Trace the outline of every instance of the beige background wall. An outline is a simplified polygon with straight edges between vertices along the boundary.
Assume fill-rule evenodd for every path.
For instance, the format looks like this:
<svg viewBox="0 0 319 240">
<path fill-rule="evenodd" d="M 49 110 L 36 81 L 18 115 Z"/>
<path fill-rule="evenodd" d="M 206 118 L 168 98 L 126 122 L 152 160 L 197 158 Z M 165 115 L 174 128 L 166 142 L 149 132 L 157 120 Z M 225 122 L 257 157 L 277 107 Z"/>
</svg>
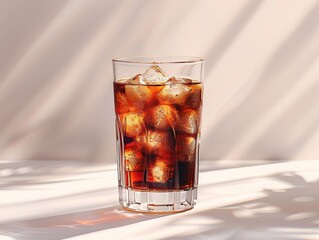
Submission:
<svg viewBox="0 0 319 240">
<path fill-rule="evenodd" d="M 76 0 L 72 1 L 50 0 L 0 0 L 0 159 L 48 159 L 65 160 L 70 159 L 97 162 L 115 163 L 115 150 L 113 112 L 111 58 L 125 55 L 190 55 L 201 56 L 206 59 L 206 82 L 201 151 L 203 159 L 319 159 L 319 5 L 319 1 L 309 0 L 238 0 L 234 1 L 194 0 L 134 0 L 130 1 L 108 0 Z"/>
</svg>

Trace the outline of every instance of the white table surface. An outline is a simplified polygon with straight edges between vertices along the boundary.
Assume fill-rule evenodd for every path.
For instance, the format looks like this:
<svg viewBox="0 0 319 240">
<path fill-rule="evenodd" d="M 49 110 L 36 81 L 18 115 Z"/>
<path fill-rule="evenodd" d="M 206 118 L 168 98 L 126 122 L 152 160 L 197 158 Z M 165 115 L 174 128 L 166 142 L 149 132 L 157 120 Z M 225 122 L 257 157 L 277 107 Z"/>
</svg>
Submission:
<svg viewBox="0 0 319 240">
<path fill-rule="evenodd" d="M 212 161 L 201 161 L 199 196 L 197 204 L 194 209 L 186 212 L 172 215 L 156 214 L 139 214 L 125 211 L 118 205 L 117 181 L 115 166 L 80 166 L 59 161 L 31 161 L 27 165 L 23 162 L 0 162 L 0 240 L 49 240 L 68 239 L 72 240 L 127 239 L 133 240 L 170 239 L 257 240 L 294 240 L 298 239 L 307 240 L 319 240 L 319 160 L 303 160 L 299 161 L 280 162 L 263 164 L 259 161 L 255 165 L 238 167 L 232 161 L 220 163 Z"/>
</svg>

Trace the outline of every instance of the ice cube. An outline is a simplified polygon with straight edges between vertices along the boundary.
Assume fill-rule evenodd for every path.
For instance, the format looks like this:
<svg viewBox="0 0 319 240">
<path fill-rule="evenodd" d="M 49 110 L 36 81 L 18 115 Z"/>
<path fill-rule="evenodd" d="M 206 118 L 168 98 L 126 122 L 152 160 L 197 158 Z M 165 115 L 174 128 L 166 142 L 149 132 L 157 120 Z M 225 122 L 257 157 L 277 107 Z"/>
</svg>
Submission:
<svg viewBox="0 0 319 240">
<path fill-rule="evenodd" d="M 176 129 L 183 132 L 190 134 L 196 134 L 198 131 L 199 124 L 199 120 L 197 115 L 195 111 L 191 109 L 187 109 L 180 112 L 179 119 Z"/>
<path fill-rule="evenodd" d="M 181 81 L 180 82 L 181 79 L 174 77 L 172 77 L 168 79 L 165 83 L 166 84 L 171 84 L 180 83 Z"/>
<path fill-rule="evenodd" d="M 193 83 L 193 80 L 188 78 L 181 78 L 181 79 L 183 83 L 187 83 L 190 84 L 188 83 Z"/>
<path fill-rule="evenodd" d="M 162 84 L 166 82 L 169 77 L 168 76 L 161 68 L 156 65 L 153 65 L 147 69 L 145 73 L 142 74 L 142 78 L 143 76 L 146 80 L 148 84 Z"/>
<path fill-rule="evenodd" d="M 176 125 L 178 118 L 177 110 L 173 107 L 168 105 L 158 105 L 151 109 L 149 113 L 146 117 L 146 122 L 151 126 L 160 129 L 165 129 L 174 127 Z"/>
<path fill-rule="evenodd" d="M 146 86 L 140 85 L 125 85 L 125 94 L 129 105 L 133 111 L 142 111 L 144 108 L 145 104 L 146 104 L 150 101 L 152 97 L 152 93 L 150 89 Z"/>
<path fill-rule="evenodd" d="M 141 115 L 133 113 L 129 113 L 127 114 L 123 114 L 121 117 L 123 118 L 123 122 L 124 126 L 125 136 L 133 138 L 134 137 L 138 136 L 143 130 L 143 118 Z"/>
<path fill-rule="evenodd" d="M 116 113 L 120 114 L 129 112 L 130 111 L 127 99 L 124 93 L 123 93 L 119 91 L 117 92 L 115 98 L 116 96 L 115 105 Z"/>
<path fill-rule="evenodd" d="M 181 84 L 177 83 L 175 84 L 169 84 L 165 85 L 161 91 L 159 92 L 158 97 L 159 101 L 164 104 L 174 104 L 183 105 L 185 102 L 190 91 L 190 87 L 184 84 Z"/>
<path fill-rule="evenodd" d="M 126 83 L 131 84 L 145 84 L 143 85 L 147 84 L 147 80 L 140 74 L 139 74 L 135 76 L 134 77 L 127 80 Z"/>
<path fill-rule="evenodd" d="M 192 108 L 196 109 L 200 107 L 202 100 L 202 86 L 199 84 L 193 84 L 189 93 L 186 101 L 186 105 L 187 105 Z"/>
<path fill-rule="evenodd" d="M 129 171 L 142 171 L 144 168 L 144 164 L 143 157 L 140 151 L 136 149 L 132 148 L 126 148 L 124 151 L 125 162 L 126 170 Z"/>
<path fill-rule="evenodd" d="M 155 164 L 151 166 L 151 179 L 148 180 L 155 182 L 160 182 L 162 183 L 167 182 L 170 176 L 171 167 L 170 166 L 169 161 L 165 160 L 167 159 L 158 158 L 155 160 Z"/>
<path fill-rule="evenodd" d="M 140 150 L 146 151 L 147 144 L 147 140 L 145 135 L 143 134 L 141 134 L 139 135 L 134 138 L 134 143 L 136 148 Z"/>
<path fill-rule="evenodd" d="M 177 147 L 176 146 L 177 156 L 177 160 L 180 161 L 189 161 L 187 162 L 193 161 L 195 160 L 196 148 L 196 140 L 194 137 L 183 134 L 179 134 L 177 137 L 176 143 Z"/>
<path fill-rule="evenodd" d="M 165 84 L 169 84 L 184 83 L 192 83 L 192 80 L 191 79 L 183 78 L 172 77 L 168 79 L 165 83 Z"/>
<path fill-rule="evenodd" d="M 172 129 L 172 131 L 148 130 L 147 139 L 148 153 L 151 154 L 166 158 L 170 158 L 173 156 L 174 148 L 174 134 Z"/>
<path fill-rule="evenodd" d="M 123 84 L 130 83 L 128 82 L 132 79 L 131 78 L 127 79 L 129 78 L 125 78 L 121 79 L 117 79 L 116 82 L 118 82 L 122 84 Z"/>
</svg>

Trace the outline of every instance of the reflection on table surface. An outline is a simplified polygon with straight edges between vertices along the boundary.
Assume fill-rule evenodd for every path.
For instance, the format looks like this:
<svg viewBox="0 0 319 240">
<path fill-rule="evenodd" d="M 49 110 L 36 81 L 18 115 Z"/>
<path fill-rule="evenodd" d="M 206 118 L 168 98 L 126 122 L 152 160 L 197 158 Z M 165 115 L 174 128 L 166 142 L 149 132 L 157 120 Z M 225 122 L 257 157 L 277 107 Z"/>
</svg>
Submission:
<svg viewBox="0 0 319 240">
<path fill-rule="evenodd" d="M 0 201 L 0 240 L 20 240 L 97 239 L 201 239 L 234 240 L 285 239 L 289 240 L 306 239 L 318 239 L 319 233 L 319 161 L 314 160 L 304 161 L 278 162 L 269 165 L 257 160 L 246 166 L 237 166 L 235 161 L 214 162 L 210 161 L 202 161 L 200 175 L 199 197 L 198 202 L 194 209 L 190 211 L 173 215 L 133 213 L 125 211 L 118 205 L 117 180 L 115 166 L 93 166 L 75 165 L 68 162 L 43 161 L 15 162 L 1 162 L 0 179 L 1 196 Z"/>
</svg>

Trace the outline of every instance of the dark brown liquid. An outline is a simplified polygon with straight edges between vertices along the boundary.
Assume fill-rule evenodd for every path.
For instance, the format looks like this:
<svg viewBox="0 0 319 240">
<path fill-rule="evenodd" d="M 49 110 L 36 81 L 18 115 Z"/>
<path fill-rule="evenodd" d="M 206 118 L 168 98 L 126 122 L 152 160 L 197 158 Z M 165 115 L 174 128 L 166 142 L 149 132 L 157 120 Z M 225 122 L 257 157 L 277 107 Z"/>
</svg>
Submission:
<svg viewBox="0 0 319 240">
<path fill-rule="evenodd" d="M 198 147 L 202 101 L 202 84 L 198 82 L 184 83 L 176 83 L 168 85 L 141 85 L 127 84 L 121 81 L 119 82 L 114 82 L 114 93 L 119 152 L 119 173 L 121 177 L 120 184 L 125 187 L 142 190 L 159 190 L 174 189 L 178 190 L 191 188 L 197 184 L 196 173 L 198 158 Z"/>
</svg>

